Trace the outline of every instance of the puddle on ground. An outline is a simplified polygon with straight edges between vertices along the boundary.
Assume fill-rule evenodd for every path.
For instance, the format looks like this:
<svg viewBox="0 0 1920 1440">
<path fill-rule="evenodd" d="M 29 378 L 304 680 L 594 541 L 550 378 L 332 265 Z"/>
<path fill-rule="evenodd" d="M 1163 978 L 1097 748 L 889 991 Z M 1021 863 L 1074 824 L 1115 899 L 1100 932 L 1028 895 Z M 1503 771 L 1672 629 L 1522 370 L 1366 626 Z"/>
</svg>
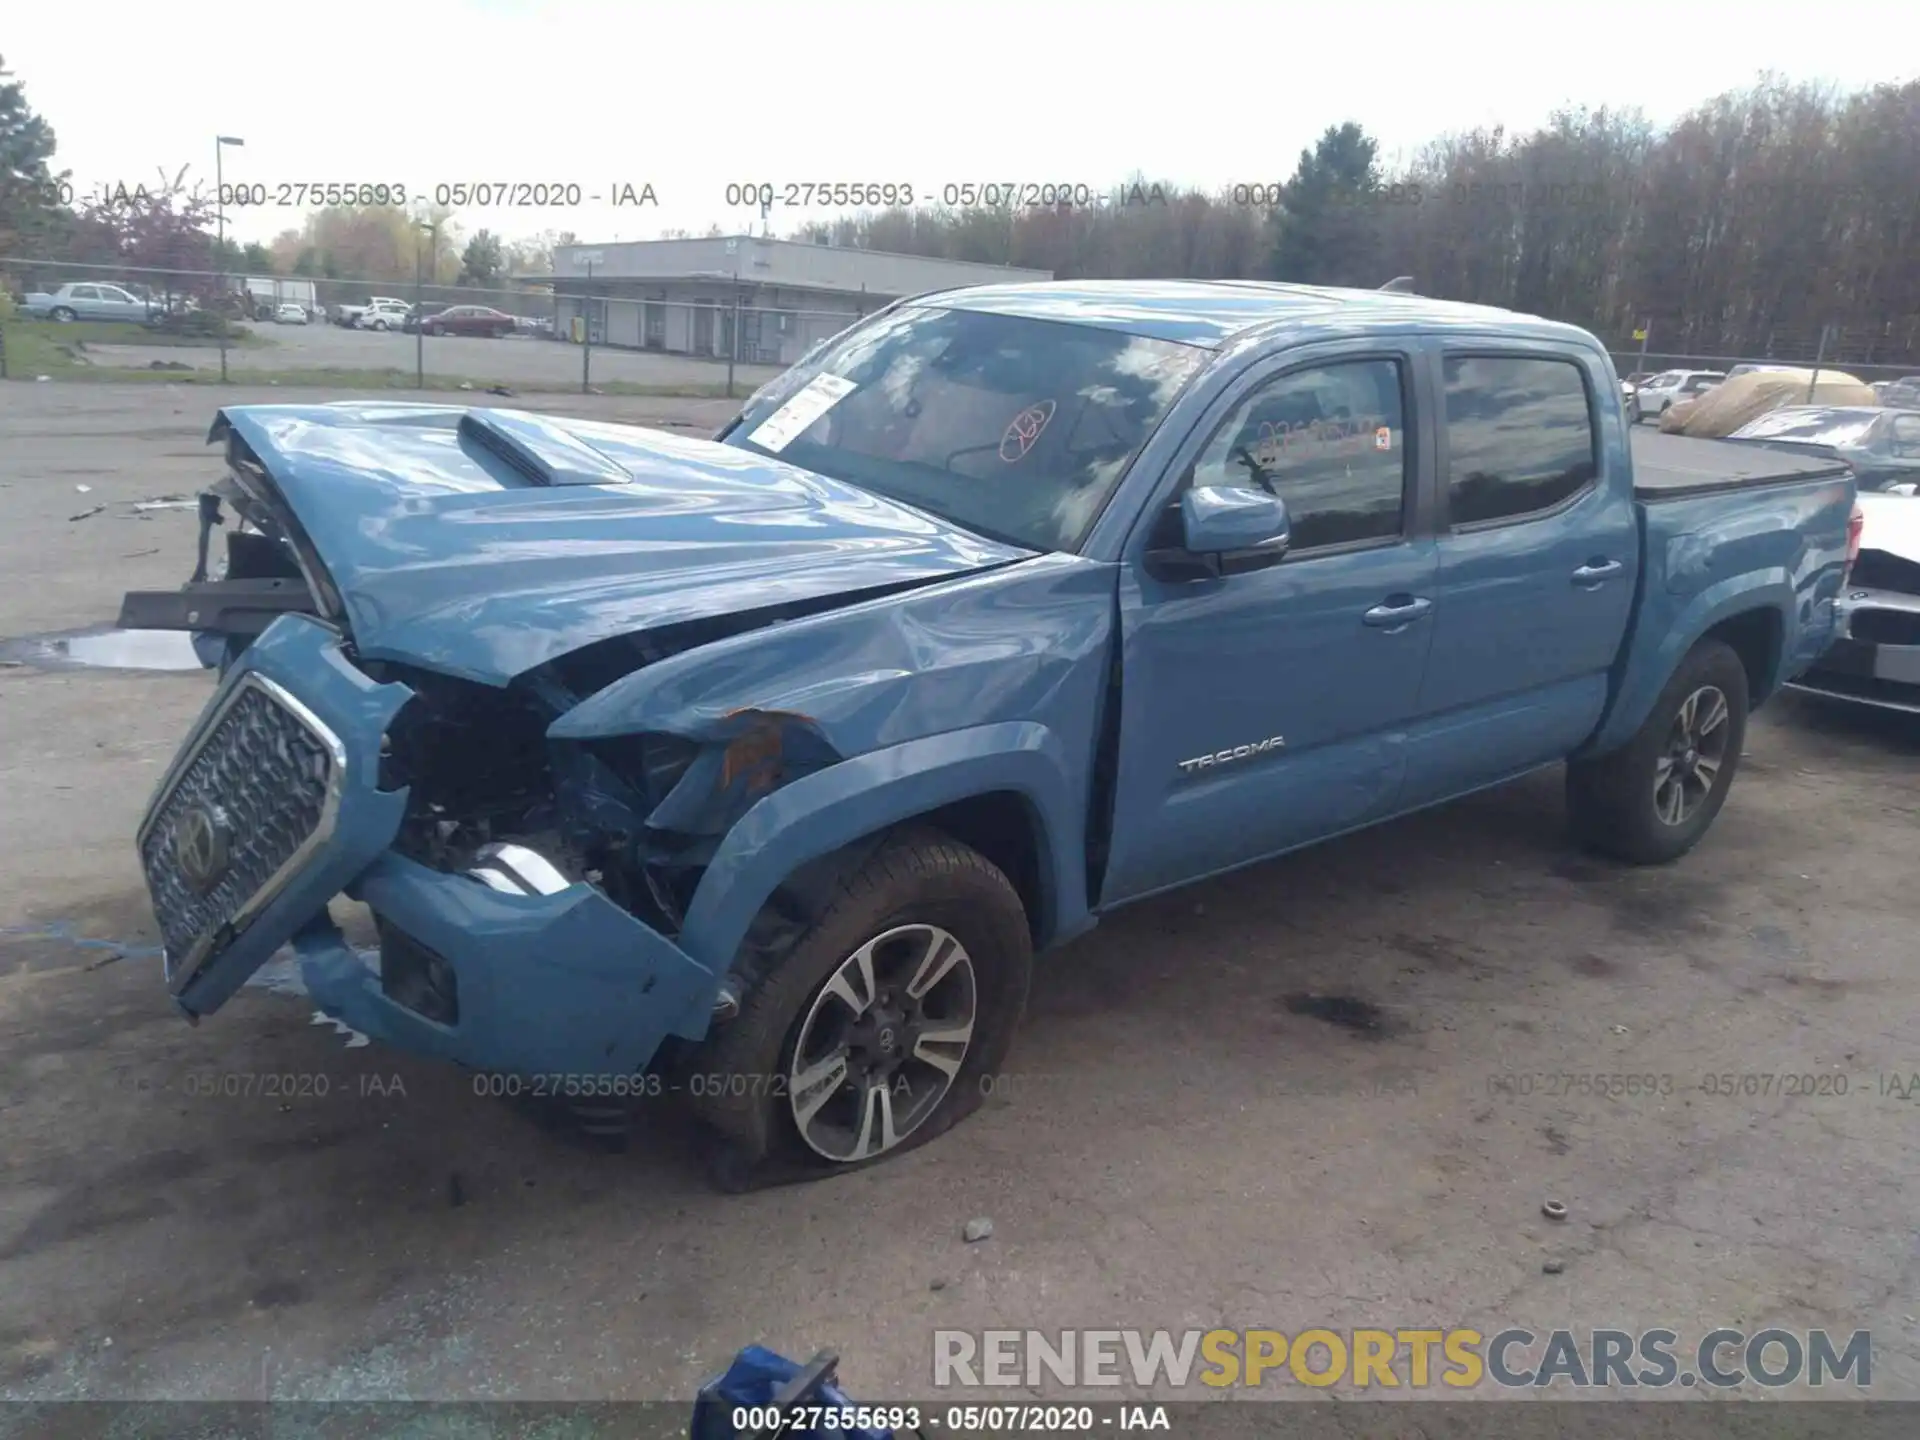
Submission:
<svg viewBox="0 0 1920 1440">
<path fill-rule="evenodd" d="M 187 631 L 124 630 L 106 626 L 88 630 L 56 633 L 0 641 L 0 666 L 58 670 L 95 669 L 150 671 L 198 671 L 203 668 Z"/>
<path fill-rule="evenodd" d="M 1335 995 L 1295 994 L 1284 997 L 1284 1006 L 1291 1013 L 1315 1018 L 1362 1035 L 1380 1036 L 1388 1029 L 1384 1012 L 1377 1005 L 1351 996 Z"/>
</svg>

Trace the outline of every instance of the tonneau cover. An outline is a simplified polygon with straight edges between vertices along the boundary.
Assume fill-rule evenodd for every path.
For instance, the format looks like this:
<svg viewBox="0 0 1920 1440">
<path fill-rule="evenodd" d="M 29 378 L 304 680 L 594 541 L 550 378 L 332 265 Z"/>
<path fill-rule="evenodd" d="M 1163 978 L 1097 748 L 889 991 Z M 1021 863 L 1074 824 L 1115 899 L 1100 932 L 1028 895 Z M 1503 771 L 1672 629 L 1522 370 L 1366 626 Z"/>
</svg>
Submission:
<svg viewBox="0 0 1920 1440">
<path fill-rule="evenodd" d="M 1797 455 L 1762 446 L 1672 434 L 1634 427 L 1631 442 L 1636 497 L 1656 501 L 1720 490 L 1762 486 L 1802 480 L 1815 481 L 1844 478 L 1852 472 L 1842 461 L 1811 455 Z"/>
</svg>

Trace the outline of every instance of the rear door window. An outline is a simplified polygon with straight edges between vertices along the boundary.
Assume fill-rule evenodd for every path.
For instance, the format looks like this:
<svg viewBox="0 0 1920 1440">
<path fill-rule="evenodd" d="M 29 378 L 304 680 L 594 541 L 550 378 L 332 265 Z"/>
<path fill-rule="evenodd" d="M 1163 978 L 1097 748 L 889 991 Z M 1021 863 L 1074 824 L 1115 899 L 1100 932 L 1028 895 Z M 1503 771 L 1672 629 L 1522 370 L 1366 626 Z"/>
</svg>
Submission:
<svg viewBox="0 0 1920 1440">
<path fill-rule="evenodd" d="M 1451 355 L 1444 360 L 1449 524 L 1455 528 L 1515 520 L 1556 508 L 1590 486 L 1598 475 L 1597 437 L 1584 369 L 1570 360 L 1502 355 Z"/>
</svg>

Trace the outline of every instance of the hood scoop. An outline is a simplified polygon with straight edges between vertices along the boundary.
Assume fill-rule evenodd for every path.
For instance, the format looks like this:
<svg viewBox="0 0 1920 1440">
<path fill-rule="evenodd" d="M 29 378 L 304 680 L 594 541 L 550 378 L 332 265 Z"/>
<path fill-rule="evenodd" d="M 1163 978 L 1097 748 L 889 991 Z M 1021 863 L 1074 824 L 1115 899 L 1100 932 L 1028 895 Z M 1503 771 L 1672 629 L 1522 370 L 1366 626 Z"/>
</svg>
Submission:
<svg viewBox="0 0 1920 1440">
<path fill-rule="evenodd" d="M 532 483 L 543 486 L 626 484 L 634 480 L 632 473 L 603 453 L 571 434 L 528 412 L 485 408 L 467 410 L 457 426 L 462 439 L 484 447 L 512 465 Z"/>
</svg>

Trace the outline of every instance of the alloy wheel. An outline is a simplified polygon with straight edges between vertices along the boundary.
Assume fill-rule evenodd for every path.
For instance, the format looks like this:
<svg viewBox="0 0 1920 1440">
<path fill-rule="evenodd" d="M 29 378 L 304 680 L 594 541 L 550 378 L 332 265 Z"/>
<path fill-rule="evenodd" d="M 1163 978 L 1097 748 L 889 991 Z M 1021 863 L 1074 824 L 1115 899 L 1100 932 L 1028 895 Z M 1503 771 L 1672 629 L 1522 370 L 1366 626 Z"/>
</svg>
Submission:
<svg viewBox="0 0 1920 1440">
<path fill-rule="evenodd" d="M 1706 800 L 1726 760 L 1730 712 L 1726 696 L 1717 686 L 1707 685 L 1694 690 L 1679 707 L 1664 750 L 1654 768 L 1654 812 L 1662 824 L 1675 827 L 1685 824 Z"/>
<path fill-rule="evenodd" d="M 872 1159 L 898 1146 L 927 1121 L 947 1095 L 970 1050 L 980 996 L 972 958 L 954 934 L 933 924 L 915 923 L 893 927 L 865 942 L 843 961 L 815 995 L 800 1024 L 789 1069 L 788 1098 L 796 1128 L 807 1147 L 828 1160 L 845 1163 Z"/>
</svg>

